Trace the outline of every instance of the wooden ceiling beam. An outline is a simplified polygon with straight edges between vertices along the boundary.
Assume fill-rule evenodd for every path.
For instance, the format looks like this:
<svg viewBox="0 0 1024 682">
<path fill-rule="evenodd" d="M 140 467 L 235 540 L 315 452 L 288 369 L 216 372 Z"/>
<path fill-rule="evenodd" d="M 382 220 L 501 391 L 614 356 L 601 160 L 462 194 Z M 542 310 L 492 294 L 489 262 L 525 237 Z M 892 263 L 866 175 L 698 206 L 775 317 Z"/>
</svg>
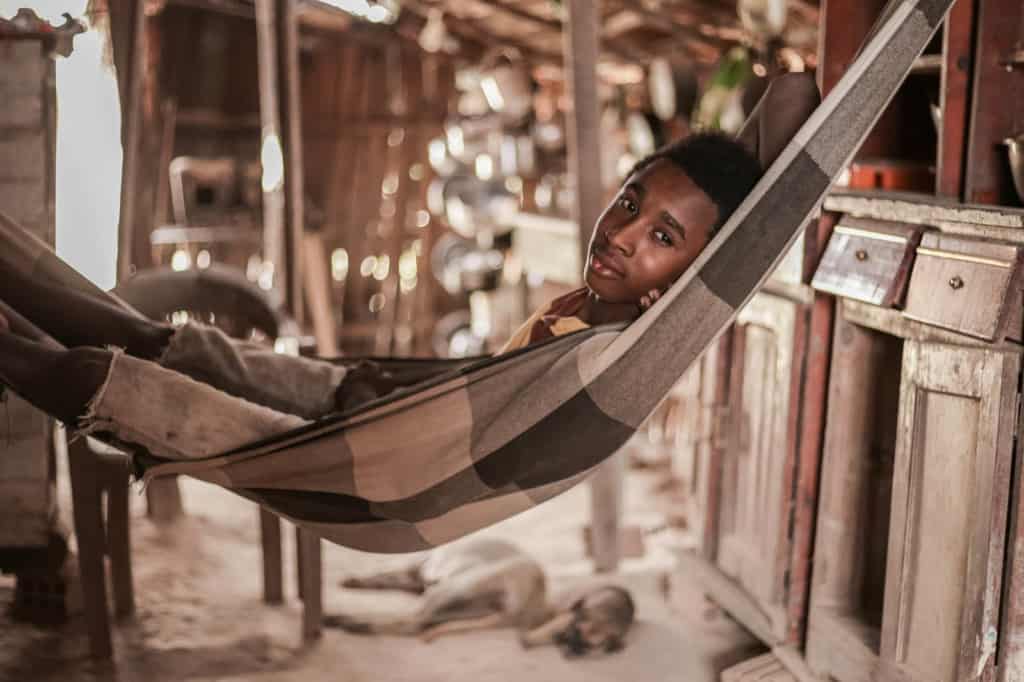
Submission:
<svg viewBox="0 0 1024 682">
<path fill-rule="evenodd" d="M 535 63 L 561 66 L 563 59 L 563 53 L 539 47 L 515 38 L 484 30 L 475 21 L 457 16 L 450 12 L 446 12 L 445 22 L 454 34 L 471 41 L 485 50 L 497 41 L 503 41 L 518 49 L 528 61 Z M 649 54 L 628 48 L 606 46 L 607 53 L 613 57 L 615 61 L 644 62 L 650 59 Z M 421 0 L 406 0 L 406 8 L 422 19 L 432 9 L 445 9 L 444 1 L 432 3 Z M 513 8 L 519 18 L 533 23 L 545 31 L 552 31 L 552 25 L 558 26 L 558 34 L 561 35 L 561 24 L 528 13 L 518 8 Z M 488 3 L 477 3 L 491 9 L 507 10 L 508 6 Z M 533 19 L 528 19 L 521 14 L 528 14 Z M 530 36 L 539 36 L 537 32 Z"/>
<path fill-rule="evenodd" d="M 561 35 L 562 31 L 562 22 L 541 17 L 514 5 L 506 0 L 490 0 L 485 3 L 478 0 L 472 0 L 475 5 L 486 7 L 493 11 L 499 12 L 516 19 L 530 23 L 540 28 L 551 31 Z M 647 61 L 651 56 L 645 52 L 636 50 L 631 47 L 612 40 L 606 40 L 603 49 L 621 59 L 632 61 Z M 505 39 L 510 39 L 506 36 L 501 37 Z"/>
</svg>

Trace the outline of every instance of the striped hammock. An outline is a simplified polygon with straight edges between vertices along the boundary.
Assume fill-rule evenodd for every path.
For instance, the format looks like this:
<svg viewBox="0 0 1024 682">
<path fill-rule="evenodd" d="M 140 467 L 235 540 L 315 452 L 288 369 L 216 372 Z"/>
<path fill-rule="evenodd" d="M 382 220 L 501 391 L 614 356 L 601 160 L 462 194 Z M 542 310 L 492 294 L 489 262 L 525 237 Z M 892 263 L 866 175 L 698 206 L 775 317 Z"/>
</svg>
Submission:
<svg viewBox="0 0 1024 682">
<path fill-rule="evenodd" d="M 727 326 L 772 270 L 862 142 L 943 19 L 953 0 L 891 0 L 859 57 L 694 264 L 649 311 L 632 324 L 596 327 L 467 366 L 435 362 L 439 375 L 347 415 L 329 419 L 220 456 L 184 462 L 152 461 L 145 469 L 144 479 L 181 473 L 221 485 L 340 545 L 375 552 L 406 552 L 435 547 L 533 507 L 579 483 L 632 435 L 684 372 Z M 52 253 L 23 245 L 22 263 L 32 263 L 37 275 L 66 279 Z"/>
</svg>

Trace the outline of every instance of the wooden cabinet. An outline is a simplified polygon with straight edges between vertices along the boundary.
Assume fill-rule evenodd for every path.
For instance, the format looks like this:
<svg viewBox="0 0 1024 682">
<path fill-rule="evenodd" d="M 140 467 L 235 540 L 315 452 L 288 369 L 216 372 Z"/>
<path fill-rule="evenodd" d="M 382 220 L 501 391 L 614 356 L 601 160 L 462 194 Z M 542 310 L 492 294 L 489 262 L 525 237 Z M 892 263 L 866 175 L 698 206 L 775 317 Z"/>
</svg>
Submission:
<svg viewBox="0 0 1024 682">
<path fill-rule="evenodd" d="M 978 349 L 908 341 L 904 349 L 886 577 L 885 599 L 878 680 L 885 681 L 957 682 L 990 673 L 995 661 L 1011 456 L 1015 429 L 1019 355 Z"/>
<path fill-rule="evenodd" d="M 1014 308 L 1020 308 L 1019 251 L 1024 212 L 1005 208 L 984 209 L 905 195 L 869 196 L 850 192 L 826 201 L 825 208 L 868 220 L 889 219 L 933 228 L 924 232 L 910 279 L 905 312 L 844 297 L 837 304 L 806 648 L 806 662 L 817 676 L 838 682 L 943 681 L 1024 679 L 1016 670 L 1016 613 L 1016 563 L 1006 563 L 1020 542 L 1006 539 L 1011 493 L 1018 495 L 1019 474 L 1011 485 L 1019 413 L 1022 346 L 1014 340 Z M 964 285 L 948 286 L 956 275 Z"/>
<path fill-rule="evenodd" d="M 716 565 L 752 599 L 767 618 L 773 639 L 780 641 L 786 636 L 785 580 L 789 561 L 789 525 L 793 502 L 794 432 L 792 398 L 798 373 L 794 363 L 794 342 L 797 335 L 805 333 L 804 310 L 801 304 L 779 296 L 759 293 L 740 313 L 734 329 L 730 383 L 730 434 L 724 451 Z"/>
</svg>

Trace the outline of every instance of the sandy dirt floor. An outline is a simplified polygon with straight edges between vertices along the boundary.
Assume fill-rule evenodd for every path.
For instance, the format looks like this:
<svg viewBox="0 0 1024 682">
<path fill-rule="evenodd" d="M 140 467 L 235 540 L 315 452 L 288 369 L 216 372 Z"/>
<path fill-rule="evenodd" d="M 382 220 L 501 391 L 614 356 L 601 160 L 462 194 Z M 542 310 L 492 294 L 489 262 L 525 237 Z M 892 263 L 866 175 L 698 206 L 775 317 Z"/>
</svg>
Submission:
<svg viewBox="0 0 1024 682">
<path fill-rule="evenodd" d="M 0 576 L 0 680 L 55 682 L 102 680 L 153 682 L 189 680 L 348 682 L 481 682 L 513 680 L 564 682 L 613 680 L 698 682 L 717 679 L 716 671 L 758 652 L 753 640 L 684 579 L 668 581 L 676 552 L 687 550 L 687 534 L 666 530 L 647 535 L 645 556 L 625 561 L 618 574 L 594 577 L 580 534 L 588 516 L 589 492 L 586 485 L 482 533 L 515 541 L 543 561 L 555 595 L 595 581 L 616 583 L 630 588 L 638 605 L 638 620 L 622 653 L 592 659 L 566 660 L 553 648 L 522 651 L 512 630 L 496 630 L 453 636 L 428 644 L 412 638 L 358 636 L 327 629 L 320 641 L 303 646 L 300 636 L 301 603 L 295 595 L 294 533 L 286 532 L 286 603 L 269 607 L 262 602 L 257 510 L 252 504 L 211 485 L 181 480 L 187 518 L 170 525 L 157 525 L 146 518 L 144 497 L 132 495 L 133 565 L 137 607 L 135 617 L 114 627 L 115 660 L 101 664 L 90 659 L 81 615 L 73 615 L 64 626 L 44 628 L 13 622 L 6 611 L 13 598 L 14 579 Z M 372 555 L 324 544 L 324 611 L 388 612 L 412 609 L 414 598 L 398 594 L 357 592 L 337 587 L 341 578 L 409 562 L 406 557 Z M 627 477 L 626 522 L 651 529 L 663 526 L 665 502 L 655 493 L 656 475 L 632 471 Z M 70 510 L 65 476 L 62 477 L 62 510 Z"/>
</svg>

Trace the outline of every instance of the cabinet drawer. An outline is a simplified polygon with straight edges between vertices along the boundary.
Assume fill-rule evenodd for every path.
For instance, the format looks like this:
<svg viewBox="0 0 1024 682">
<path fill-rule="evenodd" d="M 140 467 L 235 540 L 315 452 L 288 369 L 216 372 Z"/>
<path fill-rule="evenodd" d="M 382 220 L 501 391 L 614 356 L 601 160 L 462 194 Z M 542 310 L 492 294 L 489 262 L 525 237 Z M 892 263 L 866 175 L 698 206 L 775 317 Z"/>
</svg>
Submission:
<svg viewBox="0 0 1024 682">
<path fill-rule="evenodd" d="M 1000 340 L 1005 332 L 1010 301 L 1015 299 L 1013 287 L 1019 287 L 1020 246 L 1003 243 L 988 242 L 930 232 L 922 237 L 910 282 L 904 314 L 908 318 L 987 340 Z"/>
<path fill-rule="evenodd" d="M 899 306 L 904 294 L 915 250 L 920 238 L 923 228 L 899 223 L 849 218 L 844 216 L 834 230 L 812 281 L 812 286 L 820 291 L 886 307 Z"/>
</svg>

